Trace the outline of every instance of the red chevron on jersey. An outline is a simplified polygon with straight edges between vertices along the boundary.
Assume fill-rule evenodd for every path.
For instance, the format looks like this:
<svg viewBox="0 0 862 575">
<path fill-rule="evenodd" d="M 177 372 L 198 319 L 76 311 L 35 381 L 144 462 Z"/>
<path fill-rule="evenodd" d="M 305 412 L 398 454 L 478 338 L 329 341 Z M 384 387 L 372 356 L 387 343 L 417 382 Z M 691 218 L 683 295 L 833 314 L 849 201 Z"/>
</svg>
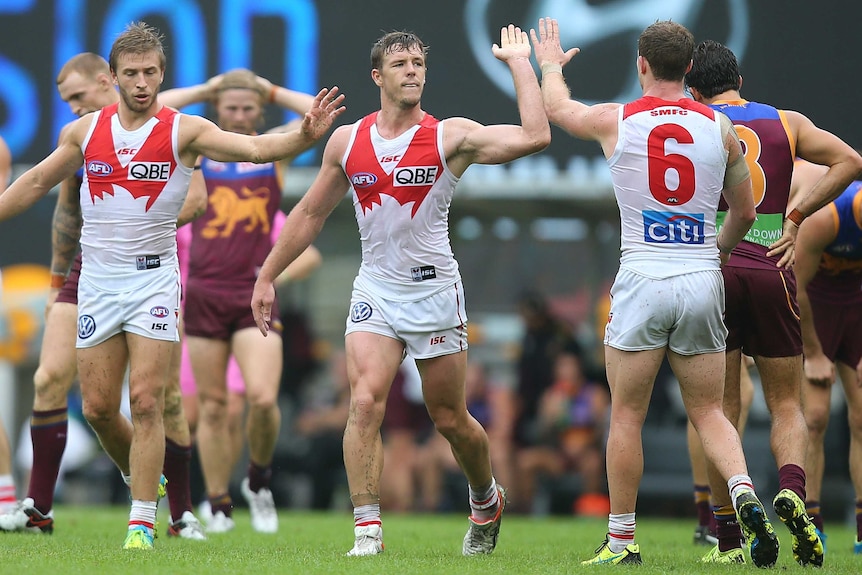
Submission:
<svg viewBox="0 0 862 575">
<path fill-rule="evenodd" d="M 381 205 L 381 194 L 386 194 L 396 199 L 402 206 L 412 202 L 411 218 L 415 215 L 434 184 L 443 173 L 443 165 L 438 148 L 437 133 L 439 122 L 429 114 L 419 123 L 419 127 L 404 153 L 399 155 L 396 166 L 388 173 L 383 167 L 371 140 L 370 128 L 375 124 L 377 113 L 373 113 L 362 120 L 345 163 L 345 170 L 364 213 L 373 210 L 374 204 Z"/>
<path fill-rule="evenodd" d="M 178 112 L 165 106 L 155 116 L 155 124 L 144 140 L 133 145 L 120 141 L 113 127 L 113 118 L 117 115 L 118 103 L 102 109 L 84 150 L 86 175 L 92 203 L 98 198 L 104 201 L 107 195 L 113 197 L 116 189 L 126 190 L 134 199 L 146 197 L 145 212 L 150 209 L 164 189 L 177 165 L 172 143 L 172 128 Z"/>
</svg>

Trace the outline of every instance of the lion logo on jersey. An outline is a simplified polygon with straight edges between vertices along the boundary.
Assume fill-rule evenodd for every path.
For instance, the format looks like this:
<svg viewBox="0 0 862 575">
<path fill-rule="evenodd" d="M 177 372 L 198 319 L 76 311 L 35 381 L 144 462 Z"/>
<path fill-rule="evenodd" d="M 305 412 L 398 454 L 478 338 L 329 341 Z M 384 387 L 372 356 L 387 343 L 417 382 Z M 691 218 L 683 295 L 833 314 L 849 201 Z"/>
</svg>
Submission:
<svg viewBox="0 0 862 575">
<path fill-rule="evenodd" d="M 216 186 L 209 197 L 209 203 L 215 215 L 207 223 L 201 234 L 205 239 L 212 239 L 218 237 L 229 237 L 240 222 L 246 221 L 243 231 L 250 232 L 259 226 L 262 233 L 270 234 L 270 223 L 267 209 L 270 193 L 269 188 L 263 187 L 252 190 L 243 186 L 238 196 L 231 188 L 224 186 Z"/>
</svg>

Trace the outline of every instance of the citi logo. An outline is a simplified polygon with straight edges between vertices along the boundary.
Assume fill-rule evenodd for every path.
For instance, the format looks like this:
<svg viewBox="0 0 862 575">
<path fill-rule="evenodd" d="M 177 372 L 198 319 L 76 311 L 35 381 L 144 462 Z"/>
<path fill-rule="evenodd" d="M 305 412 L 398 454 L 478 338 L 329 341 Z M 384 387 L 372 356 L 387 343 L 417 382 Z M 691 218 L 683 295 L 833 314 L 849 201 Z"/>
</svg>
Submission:
<svg viewBox="0 0 862 575">
<path fill-rule="evenodd" d="M 646 210 L 643 212 L 644 230 L 644 241 L 648 243 L 704 244 L 704 213 L 681 213 Z"/>
<path fill-rule="evenodd" d="M 170 312 L 167 307 L 161 306 L 155 306 L 150 309 L 149 313 L 154 317 L 159 318 L 163 318 L 169 316 Z"/>
<path fill-rule="evenodd" d="M 351 184 L 356 188 L 365 188 L 370 186 L 376 183 L 378 179 L 377 176 L 371 173 L 363 172 L 355 174 L 351 177 Z"/>
<path fill-rule="evenodd" d="M 113 170 L 112 166 L 102 161 L 95 160 L 87 163 L 87 173 L 93 176 L 103 177 L 111 174 Z"/>
</svg>

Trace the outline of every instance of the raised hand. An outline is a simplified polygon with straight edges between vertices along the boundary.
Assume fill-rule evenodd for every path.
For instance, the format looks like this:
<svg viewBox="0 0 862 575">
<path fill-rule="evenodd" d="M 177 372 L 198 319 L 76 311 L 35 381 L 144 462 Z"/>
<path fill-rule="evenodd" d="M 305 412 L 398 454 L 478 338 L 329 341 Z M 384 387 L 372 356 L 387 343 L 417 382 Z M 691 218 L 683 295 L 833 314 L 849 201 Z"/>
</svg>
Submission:
<svg viewBox="0 0 862 575">
<path fill-rule="evenodd" d="M 316 140 L 323 136 L 331 127 L 334 121 L 347 108 L 341 105 L 345 96 L 339 93 L 339 87 L 335 86 L 330 89 L 324 88 L 317 94 L 311 107 L 305 115 L 302 123 L 301 130 L 304 135 L 311 139 Z"/>
<path fill-rule="evenodd" d="M 504 62 L 517 58 L 524 58 L 529 59 L 531 52 L 531 48 L 527 34 L 518 27 L 511 24 L 501 29 L 501 39 L 499 45 L 495 44 L 492 47 L 492 51 L 495 57 Z"/>
<path fill-rule="evenodd" d="M 580 48 L 572 48 L 564 52 L 560 43 L 559 28 L 557 20 L 549 18 L 540 18 L 538 25 L 538 35 L 535 29 L 530 29 L 530 34 L 535 52 L 537 62 L 540 68 L 546 64 L 556 64 L 562 67 L 570 61 L 576 54 L 580 52 Z"/>
</svg>

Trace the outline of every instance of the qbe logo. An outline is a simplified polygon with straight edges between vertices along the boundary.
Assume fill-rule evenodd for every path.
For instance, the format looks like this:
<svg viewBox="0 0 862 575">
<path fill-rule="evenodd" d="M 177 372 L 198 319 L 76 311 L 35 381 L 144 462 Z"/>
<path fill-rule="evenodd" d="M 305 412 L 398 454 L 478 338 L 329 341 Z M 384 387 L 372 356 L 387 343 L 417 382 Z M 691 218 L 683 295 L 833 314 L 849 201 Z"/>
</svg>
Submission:
<svg viewBox="0 0 862 575">
<path fill-rule="evenodd" d="M 148 181 L 167 181 L 170 176 L 170 170 L 171 166 L 170 162 L 131 162 L 128 170 L 129 180 Z"/>
<path fill-rule="evenodd" d="M 83 315 L 78 318 L 78 337 L 81 339 L 86 339 L 90 337 L 95 333 L 96 327 L 95 319 L 89 315 Z"/>
<path fill-rule="evenodd" d="M 647 210 L 643 210 L 644 232 L 644 241 L 648 243 L 704 244 L 704 213 L 681 213 Z"/>
<path fill-rule="evenodd" d="M 438 166 L 413 166 L 411 167 L 404 167 L 396 169 L 393 173 L 393 186 L 424 186 L 431 185 L 437 180 Z"/>
</svg>

